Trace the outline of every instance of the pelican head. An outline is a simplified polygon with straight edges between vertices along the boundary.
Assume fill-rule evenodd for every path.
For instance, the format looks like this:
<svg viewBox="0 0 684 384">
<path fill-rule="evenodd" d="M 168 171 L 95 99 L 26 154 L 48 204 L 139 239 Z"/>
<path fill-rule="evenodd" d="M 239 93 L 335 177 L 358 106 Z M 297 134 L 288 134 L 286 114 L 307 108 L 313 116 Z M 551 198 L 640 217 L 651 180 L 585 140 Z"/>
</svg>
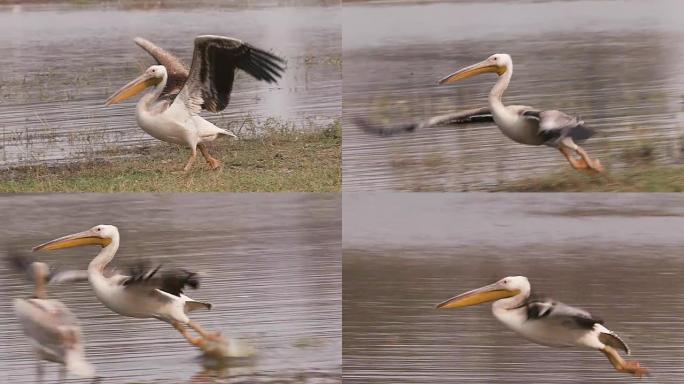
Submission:
<svg viewBox="0 0 684 384">
<path fill-rule="evenodd" d="M 124 86 L 106 100 L 105 105 L 115 104 L 134 96 L 140 93 L 149 87 L 157 85 L 162 82 L 166 75 L 166 68 L 161 65 L 153 65 L 147 69 L 144 73 Z"/>
<path fill-rule="evenodd" d="M 530 286 L 528 279 L 523 276 L 506 277 L 492 284 L 473 290 L 464 293 L 449 299 L 437 305 L 436 309 L 443 309 L 460 308 L 479 304 L 516 296 L 522 293 L 529 294 Z"/>
<path fill-rule="evenodd" d="M 33 251 L 49 251 L 75 247 L 89 245 L 98 245 L 102 247 L 106 247 L 111 243 L 113 238 L 118 237 L 118 231 L 117 227 L 110 225 L 98 225 L 85 231 L 61 237 L 39 245 L 33 248 Z"/>
<path fill-rule="evenodd" d="M 485 73 L 495 73 L 500 76 L 509 71 L 512 67 L 512 59 L 510 55 L 506 54 L 494 54 L 483 61 L 461 69 L 445 77 L 439 81 L 439 84 L 447 84 L 451 83 L 474 76 Z"/>
</svg>

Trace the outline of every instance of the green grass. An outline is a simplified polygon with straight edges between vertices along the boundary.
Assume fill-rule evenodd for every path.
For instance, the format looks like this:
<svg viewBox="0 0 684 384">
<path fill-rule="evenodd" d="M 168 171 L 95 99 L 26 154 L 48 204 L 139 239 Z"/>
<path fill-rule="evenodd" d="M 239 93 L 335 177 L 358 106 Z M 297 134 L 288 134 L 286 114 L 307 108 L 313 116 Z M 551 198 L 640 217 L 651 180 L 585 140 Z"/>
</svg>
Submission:
<svg viewBox="0 0 684 384">
<path fill-rule="evenodd" d="M 220 139 L 209 145 L 209 150 L 212 155 L 223 162 L 223 169 L 211 171 L 199 153 L 194 167 L 185 174 L 182 169 L 190 154 L 188 149 L 166 144 L 161 144 L 141 150 L 100 154 L 97 160 L 59 166 L 37 166 L 16 168 L 0 172 L 0 192 L 43 192 L 48 191 L 71 192 L 157 192 L 172 191 L 195 192 L 209 191 L 262 192 L 285 191 L 334 192 L 340 191 L 341 179 L 341 124 L 337 122 L 321 130 L 314 132 L 303 132 L 290 129 L 271 129 L 265 134 L 244 139 Z"/>
<path fill-rule="evenodd" d="M 498 191 L 515 192 L 619 192 L 679 192 L 684 191 L 684 166 L 675 165 L 671 166 L 647 165 L 634 166 L 623 170 L 607 171 L 601 174 L 592 174 L 570 170 L 552 174 L 538 178 L 529 178 L 505 184 L 496 190 Z"/>
</svg>

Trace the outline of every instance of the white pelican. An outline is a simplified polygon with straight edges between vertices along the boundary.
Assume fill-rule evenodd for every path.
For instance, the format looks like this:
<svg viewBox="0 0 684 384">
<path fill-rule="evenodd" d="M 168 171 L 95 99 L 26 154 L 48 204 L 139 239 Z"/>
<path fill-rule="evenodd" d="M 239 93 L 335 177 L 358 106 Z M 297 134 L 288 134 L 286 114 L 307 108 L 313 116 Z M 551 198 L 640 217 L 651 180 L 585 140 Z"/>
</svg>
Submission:
<svg viewBox="0 0 684 384">
<path fill-rule="evenodd" d="M 153 269 L 140 268 L 127 276 L 107 267 L 114 257 L 120 244 L 120 237 L 117 227 L 110 225 L 98 225 L 88 230 L 56 239 L 34 247 L 34 251 L 48 251 L 88 245 L 98 245 L 102 247 L 98 255 L 89 263 L 87 273 L 88 279 L 98 299 L 107 307 L 120 315 L 138 318 L 155 318 L 169 323 L 193 345 L 203 348 L 208 343 L 221 338 L 220 333 L 208 333 L 197 324 L 189 319 L 188 313 L 198 309 L 211 309 L 211 304 L 194 300 L 183 294 L 184 287 L 198 288 L 199 280 L 197 274 L 181 269 L 173 269 L 161 271 L 159 266 Z M 186 325 L 195 330 L 200 336 L 195 338 L 189 334 Z"/>
<path fill-rule="evenodd" d="M 15 264 L 31 274 L 35 284 L 33 298 L 14 300 L 14 311 L 39 360 L 37 364 L 38 382 L 42 382 L 43 374 L 41 360 L 55 362 L 63 365 L 61 372 L 62 380 L 67 372 L 85 378 L 95 378 L 95 368 L 86 361 L 80 326 L 76 317 L 61 301 L 53 299 L 46 299 L 45 283 L 50 273 L 48 266 L 44 263 L 38 262 L 32 262 L 22 256 L 14 256 L 13 260 Z"/>
<path fill-rule="evenodd" d="M 500 77 L 489 94 L 487 107 L 473 109 L 434 117 L 422 122 L 394 127 L 376 127 L 362 119 L 357 119 L 356 124 L 367 132 L 383 135 L 389 135 L 405 131 L 413 131 L 420 128 L 446 124 L 459 124 L 477 122 L 494 122 L 509 139 L 522 144 L 538 146 L 545 145 L 556 148 L 562 153 L 573 168 L 602 172 L 603 168 L 599 160 L 590 158 L 586 151 L 577 144 L 591 137 L 595 133 L 578 117 L 573 117 L 557 110 L 540 110 L 529 106 L 515 105 L 505 106 L 502 102 L 502 97 L 510 82 L 513 71 L 513 64 L 511 56 L 507 54 L 494 54 L 482 62 L 466 67 L 441 79 L 438 84 L 448 84 L 477 75 L 485 73 L 495 73 Z"/>
<path fill-rule="evenodd" d="M 587 312 L 550 299 L 539 299 L 531 298 L 531 288 L 528 279 L 522 276 L 513 276 L 504 278 L 495 283 L 462 294 L 449 299 L 437 305 L 438 309 L 460 308 L 493 301 L 492 310 L 495 317 L 509 328 L 532 342 L 553 347 L 565 347 L 576 346 L 600 350 L 609 360 L 617 371 L 632 374 L 639 377 L 648 374 L 648 370 L 635 361 L 626 361 L 618 353 L 618 349 L 630 355 L 630 350 L 617 334 L 605 327 L 602 320 L 597 319 Z"/>
<path fill-rule="evenodd" d="M 152 91 L 142 97 L 137 105 L 136 112 L 137 123 L 147 133 L 160 140 L 189 147 L 192 153 L 183 170 L 188 171 L 195 161 L 198 148 L 212 169 L 219 169 L 220 162 L 209 154 L 204 144 L 222 136 L 236 137 L 232 132 L 218 127 L 198 115 L 202 109 L 218 113 L 227 107 L 235 78 L 237 68 L 241 69 L 257 79 L 272 83 L 277 81 L 284 69 L 284 60 L 270 53 L 233 38 L 205 35 L 195 38 L 193 58 L 189 72 L 181 61 L 174 56 L 144 39 L 136 38 L 135 42 L 153 55 L 160 65 L 151 66 L 139 77 L 127 84 L 108 99 L 106 105 L 117 103 L 136 95 L 149 87 L 153 87 Z"/>
</svg>

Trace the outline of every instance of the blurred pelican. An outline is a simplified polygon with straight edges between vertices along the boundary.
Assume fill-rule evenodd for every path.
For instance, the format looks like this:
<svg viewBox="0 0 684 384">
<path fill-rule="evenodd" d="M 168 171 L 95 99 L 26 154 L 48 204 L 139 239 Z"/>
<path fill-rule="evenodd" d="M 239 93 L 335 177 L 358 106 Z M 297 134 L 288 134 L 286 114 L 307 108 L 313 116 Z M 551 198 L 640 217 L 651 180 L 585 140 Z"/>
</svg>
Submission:
<svg viewBox="0 0 684 384">
<path fill-rule="evenodd" d="M 137 37 L 135 42 L 153 55 L 160 65 L 151 66 L 139 77 L 127 84 L 108 99 L 106 105 L 114 104 L 136 95 L 149 87 L 153 87 L 152 91 L 142 97 L 137 105 L 136 112 L 137 123 L 147 133 L 160 140 L 189 147 L 192 153 L 184 168 L 186 172 L 191 168 L 196 158 L 197 147 L 212 169 L 218 169 L 221 163 L 209 154 L 204 144 L 222 136 L 236 137 L 232 132 L 218 127 L 198 115 L 202 109 L 218 113 L 227 107 L 235 78 L 236 70 L 241 69 L 258 80 L 275 83 L 284 70 L 284 60 L 270 53 L 233 38 L 206 35 L 195 38 L 193 58 L 189 72 L 179 59 L 148 41 Z"/>
<path fill-rule="evenodd" d="M 80 326 L 76 317 L 63 303 L 58 300 L 46 298 L 45 284 L 50 272 L 46 263 L 32 262 L 23 256 L 15 255 L 12 261 L 31 275 L 35 283 L 33 297 L 26 299 L 14 299 L 14 311 L 39 360 L 37 364 L 38 381 L 42 383 L 43 373 L 41 359 L 62 364 L 61 375 L 63 380 L 67 372 L 83 378 L 95 378 L 95 369 L 86 361 Z"/>
<path fill-rule="evenodd" d="M 361 119 L 357 119 L 357 125 L 367 132 L 383 135 L 389 135 L 404 131 L 413 131 L 419 128 L 445 124 L 458 124 L 478 122 L 494 122 L 505 136 L 518 143 L 537 146 L 544 145 L 558 149 L 574 169 L 586 169 L 602 173 L 603 168 L 599 160 L 590 158 L 586 151 L 577 144 L 591 137 L 595 133 L 578 117 L 573 117 L 557 110 L 540 110 L 529 106 L 515 105 L 504 106 L 502 97 L 510 82 L 513 71 L 512 57 L 507 54 L 494 54 L 482 62 L 466 67 L 447 76 L 439 81 L 439 84 L 448 84 L 477 75 L 487 73 L 495 73 L 500 77 L 489 94 L 487 107 L 473 109 L 434 117 L 423 122 L 387 128 L 376 127 Z"/>
<path fill-rule="evenodd" d="M 87 273 L 89 281 L 98 299 L 107 307 L 120 315 L 138 318 L 155 318 L 170 324 L 192 344 L 202 348 L 209 342 L 220 339 L 220 333 L 206 332 L 196 323 L 189 319 L 188 313 L 198 309 L 211 309 L 211 304 L 194 300 L 183 294 L 184 287 L 197 288 L 199 283 L 197 274 L 181 269 L 160 270 L 160 265 L 152 269 L 138 268 L 129 275 L 125 275 L 107 267 L 114 257 L 120 244 L 120 237 L 117 227 L 110 225 L 98 225 L 88 230 L 56 239 L 34 247 L 34 251 L 49 251 L 88 245 L 97 245 L 103 247 L 97 256 L 89 263 Z M 189 334 L 186 325 L 195 330 L 200 336 L 195 338 Z"/>
<path fill-rule="evenodd" d="M 510 329 L 531 341 L 542 345 L 554 347 L 566 347 L 575 346 L 600 350 L 609 360 L 617 371 L 631 374 L 639 377 L 648 374 L 648 370 L 635 361 L 626 361 L 618 354 L 619 349 L 630 355 L 630 350 L 618 335 L 604 326 L 602 320 L 597 319 L 587 312 L 550 299 L 541 299 L 531 298 L 531 288 L 528 279 L 522 276 L 505 277 L 495 283 L 467 292 L 449 299 L 437 305 L 438 309 L 460 308 L 493 301 L 492 310 L 495 317 Z"/>
</svg>

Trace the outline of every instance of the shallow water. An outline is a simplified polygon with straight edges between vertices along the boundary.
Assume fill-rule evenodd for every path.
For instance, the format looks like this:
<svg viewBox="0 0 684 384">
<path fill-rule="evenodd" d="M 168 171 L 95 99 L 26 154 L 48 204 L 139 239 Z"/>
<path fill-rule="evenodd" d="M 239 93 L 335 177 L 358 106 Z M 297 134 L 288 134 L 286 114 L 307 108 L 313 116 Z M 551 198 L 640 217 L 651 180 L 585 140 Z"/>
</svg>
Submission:
<svg viewBox="0 0 684 384">
<path fill-rule="evenodd" d="M 136 99 L 105 108 L 104 100 L 155 61 L 131 41 L 136 36 L 142 36 L 171 51 L 189 64 L 191 59 L 194 37 L 203 33 L 236 37 L 284 57 L 288 61 L 286 73 L 276 86 L 259 82 L 243 73 L 238 74 L 229 107 L 220 114 L 203 113 L 204 117 L 220 127 L 251 135 L 254 120 L 259 130 L 268 120 L 276 121 L 272 126 L 292 125 L 299 129 L 315 129 L 329 124 L 341 116 L 340 11 L 338 6 L 318 7 L 201 7 L 190 9 L 177 8 L 148 10 L 87 7 L 28 7 L 0 8 L 0 114 L 0 167 L 69 161 L 92 157 L 94 152 L 144 146 L 157 142 L 137 127 L 134 116 Z"/>
<path fill-rule="evenodd" d="M 544 109 L 557 109 L 579 116 L 599 133 L 586 143 L 587 151 L 609 167 L 620 168 L 648 161 L 665 164 L 681 161 L 681 139 L 684 122 L 681 101 L 684 94 L 684 37 L 684 9 L 679 1 L 578 1 L 481 1 L 416 5 L 409 2 L 395 2 L 391 5 L 348 4 L 343 7 L 344 109 L 343 173 L 345 190 L 486 190 L 508 181 L 545 174 L 569 166 L 555 149 L 523 146 L 510 141 L 492 124 L 472 124 L 460 127 L 436 127 L 413 133 L 387 138 L 369 136 L 353 125 L 352 118 L 362 116 L 387 124 L 416 121 L 435 115 L 486 105 L 488 93 L 495 81 L 495 76 L 482 75 L 455 85 L 437 86 L 437 81 L 455 70 L 482 60 L 494 53 L 510 53 L 514 62 L 514 73 L 511 84 L 504 96 L 504 103 L 529 105 Z"/>
<path fill-rule="evenodd" d="M 339 198 L 332 194 L 283 194 L 263 195 L 241 194 L 119 194 L 51 195 L 7 196 L 0 199 L 3 217 L 12 217 L 12 224 L 0 228 L 0 250 L 3 254 L 8 248 L 28 250 L 33 246 L 61 235 L 83 230 L 97 224 L 107 223 L 118 225 L 122 233 L 122 244 L 113 264 L 123 266 L 144 257 L 171 266 L 186 267 L 206 273 L 198 290 L 185 292 L 191 297 L 213 303 L 213 310 L 193 312 L 191 317 L 208 329 L 223 331 L 225 335 L 245 341 L 257 349 L 257 358 L 245 361 L 231 361 L 216 370 L 170 326 L 157 320 L 126 318 L 113 313 L 96 300 L 88 284 L 54 288 L 49 295 L 65 302 L 80 319 L 86 341 L 86 354 L 106 383 L 151 382 L 288 383 L 340 383 L 341 354 L 341 287 Z M 32 287 L 1 261 L 0 332 L 4 338 L 0 350 L 0 374 L 4 382 L 29 383 L 34 381 L 34 357 L 12 313 L 12 298 L 29 296 Z M 60 252 L 35 254 L 41 259 L 65 268 L 84 268 L 98 250 L 91 247 Z M 46 364 L 46 381 L 56 381 L 57 365 Z"/>
<path fill-rule="evenodd" d="M 528 276 L 534 291 L 585 309 L 606 321 L 607 327 L 621 335 L 632 349 L 632 357 L 652 370 L 652 376 L 639 381 L 643 383 L 681 383 L 684 379 L 684 328 L 681 319 L 684 314 L 684 284 L 681 279 L 684 214 L 681 195 L 597 194 L 510 195 L 452 194 L 345 195 L 343 221 L 343 351 L 345 383 L 425 383 L 446 382 L 469 383 L 614 383 L 634 380 L 615 371 L 600 352 L 575 348 L 553 349 L 525 341 L 494 319 L 488 304 L 457 310 L 436 311 L 434 305 L 452 296 L 511 275 Z"/>
</svg>

